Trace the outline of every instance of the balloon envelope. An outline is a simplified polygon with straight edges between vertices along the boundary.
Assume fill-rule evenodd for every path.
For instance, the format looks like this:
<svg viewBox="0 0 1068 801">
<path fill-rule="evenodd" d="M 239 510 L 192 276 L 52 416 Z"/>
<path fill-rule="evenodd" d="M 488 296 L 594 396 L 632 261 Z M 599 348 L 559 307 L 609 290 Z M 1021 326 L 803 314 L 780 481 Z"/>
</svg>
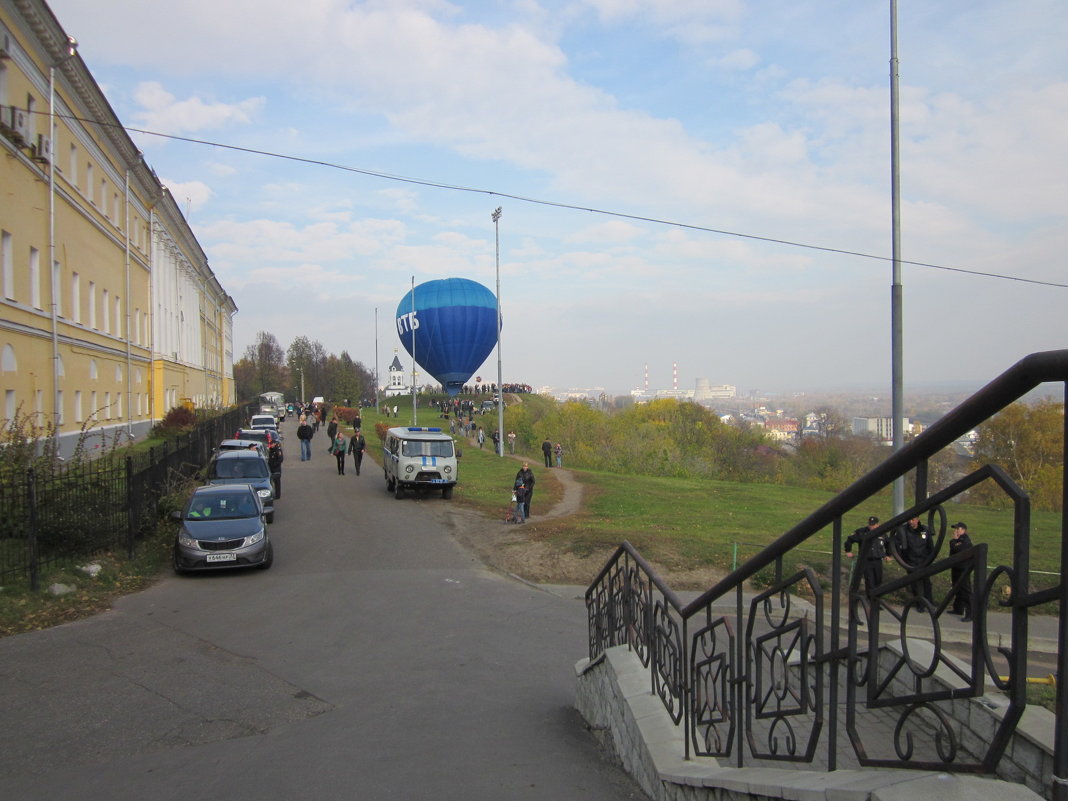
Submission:
<svg viewBox="0 0 1068 801">
<path fill-rule="evenodd" d="M 448 278 L 426 282 L 415 287 L 405 295 L 398 305 L 396 318 L 397 330 L 402 343 L 414 360 L 443 385 L 448 394 L 455 395 L 484 361 L 497 342 L 497 304 L 495 295 L 482 284 L 464 278 Z"/>
</svg>

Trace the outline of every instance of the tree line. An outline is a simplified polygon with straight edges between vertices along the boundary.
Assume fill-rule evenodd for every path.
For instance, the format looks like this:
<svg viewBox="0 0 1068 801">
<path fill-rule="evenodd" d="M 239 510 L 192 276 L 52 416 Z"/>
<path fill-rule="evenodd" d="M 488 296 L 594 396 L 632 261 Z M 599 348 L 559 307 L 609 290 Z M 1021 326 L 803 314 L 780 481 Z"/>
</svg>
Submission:
<svg viewBox="0 0 1068 801">
<path fill-rule="evenodd" d="M 375 398 L 375 374 L 360 362 L 354 361 L 345 350 L 340 355 L 328 354 L 321 343 L 303 336 L 297 337 L 284 351 L 273 334 L 261 331 L 257 334 L 255 343 L 247 347 L 243 357 L 234 364 L 235 393 L 239 400 L 250 400 L 262 393 L 270 391 L 281 391 L 288 400 L 307 400 L 319 396 L 339 403 L 357 406 L 361 401 Z"/>
<path fill-rule="evenodd" d="M 509 404 L 505 426 L 533 450 L 545 437 L 564 445 L 567 465 L 610 472 L 783 484 L 839 492 L 889 457 L 890 449 L 872 438 L 852 435 L 845 426 L 828 425 L 820 436 L 808 437 L 788 448 L 774 441 L 758 426 L 723 422 L 715 411 L 691 402 L 662 399 L 613 411 L 601 411 L 581 402 Z M 931 488 L 946 486 L 984 463 L 998 464 L 1030 495 L 1033 509 L 1061 511 L 1064 450 L 1064 404 L 1048 400 L 1035 403 L 1016 403 L 979 427 L 973 453 L 947 448 L 930 460 L 928 474 Z M 972 490 L 970 501 L 997 506 L 1005 503 L 1006 497 L 989 481 Z"/>
</svg>

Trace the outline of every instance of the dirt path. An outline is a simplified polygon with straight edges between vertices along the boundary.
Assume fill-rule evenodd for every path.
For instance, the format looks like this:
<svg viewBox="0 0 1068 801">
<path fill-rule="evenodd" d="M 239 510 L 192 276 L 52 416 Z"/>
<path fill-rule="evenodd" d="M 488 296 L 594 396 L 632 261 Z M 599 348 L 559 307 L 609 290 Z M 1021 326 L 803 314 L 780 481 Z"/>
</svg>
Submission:
<svg viewBox="0 0 1068 801">
<path fill-rule="evenodd" d="M 538 469 L 538 482 L 556 481 L 562 489 L 562 499 L 544 512 L 538 508 L 536 494 L 531 519 L 524 525 L 506 524 L 502 519 L 492 518 L 456 504 L 438 505 L 443 520 L 451 529 L 458 541 L 471 550 L 488 566 L 504 573 L 537 583 L 585 585 L 590 582 L 604 564 L 607 555 L 579 556 L 563 549 L 555 542 L 561 523 L 582 510 L 583 487 L 566 468 Z M 521 456 L 508 456 L 519 462 L 525 461 Z"/>
</svg>

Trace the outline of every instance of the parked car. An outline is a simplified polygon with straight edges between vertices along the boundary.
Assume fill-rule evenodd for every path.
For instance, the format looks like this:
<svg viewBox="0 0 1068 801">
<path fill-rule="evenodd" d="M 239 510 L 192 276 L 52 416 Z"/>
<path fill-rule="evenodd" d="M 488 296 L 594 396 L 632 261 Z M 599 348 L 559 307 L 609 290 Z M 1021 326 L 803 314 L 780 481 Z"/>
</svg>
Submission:
<svg viewBox="0 0 1068 801">
<path fill-rule="evenodd" d="M 270 568 L 273 562 L 273 548 L 267 533 L 263 503 L 258 493 L 250 484 L 227 484 L 197 487 L 184 510 L 174 512 L 172 516 L 181 523 L 173 548 L 173 570 L 178 573 L 201 570 L 214 570 L 245 567 Z"/>
<path fill-rule="evenodd" d="M 267 445 L 257 441 L 244 439 L 227 439 L 221 441 L 216 448 L 216 452 L 231 450 L 249 450 L 252 445 L 256 450 L 266 461 L 268 457 Z"/>
<path fill-rule="evenodd" d="M 443 498 L 448 499 L 452 497 L 454 487 L 458 481 L 458 459 L 462 454 L 456 450 L 453 438 L 438 427 L 413 427 L 394 427 L 388 429 L 383 450 L 383 466 L 387 491 L 394 493 L 397 499 L 403 498 L 404 489 L 421 490 L 440 489 Z"/>
<path fill-rule="evenodd" d="M 274 495 L 271 472 L 266 461 L 257 452 L 249 450 L 226 450 L 216 454 L 208 465 L 204 475 L 207 485 L 228 485 L 247 484 L 251 485 L 261 501 L 267 523 L 273 522 L 274 512 Z"/>
<path fill-rule="evenodd" d="M 235 440 L 240 441 L 262 443 L 267 453 L 267 457 L 274 488 L 274 497 L 278 500 L 281 496 L 281 470 L 284 459 L 284 453 L 282 447 L 282 435 L 275 429 L 239 429 L 235 435 Z"/>
<path fill-rule="evenodd" d="M 278 420 L 274 415 L 268 414 L 256 414 L 251 416 L 249 427 L 252 429 L 264 429 L 262 428 L 278 430 Z"/>
</svg>

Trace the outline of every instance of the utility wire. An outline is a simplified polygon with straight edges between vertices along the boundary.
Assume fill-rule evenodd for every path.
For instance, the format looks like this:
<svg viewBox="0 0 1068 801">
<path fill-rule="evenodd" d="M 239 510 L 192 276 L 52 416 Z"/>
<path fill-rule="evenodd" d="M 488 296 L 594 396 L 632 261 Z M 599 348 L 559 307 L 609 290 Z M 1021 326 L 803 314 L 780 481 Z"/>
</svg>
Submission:
<svg viewBox="0 0 1068 801">
<path fill-rule="evenodd" d="M 150 136 L 208 146 L 345 171 L 377 178 L 433 188 L 478 194 L 548 207 L 587 212 L 600 215 L 768 243 L 887 262 L 893 261 L 891 257 L 727 230 L 651 217 L 529 197 L 500 191 L 470 187 L 393 174 L 320 160 L 164 133 L 121 125 L 124 130 Z M 1068 288 L 1068 284 L 908 260 L 899 260 L 901 264 L 977 276 L 1059 288 Z M 69 117 L 84 122 L 106 125 L 97 121 Z"/>
</svg>

